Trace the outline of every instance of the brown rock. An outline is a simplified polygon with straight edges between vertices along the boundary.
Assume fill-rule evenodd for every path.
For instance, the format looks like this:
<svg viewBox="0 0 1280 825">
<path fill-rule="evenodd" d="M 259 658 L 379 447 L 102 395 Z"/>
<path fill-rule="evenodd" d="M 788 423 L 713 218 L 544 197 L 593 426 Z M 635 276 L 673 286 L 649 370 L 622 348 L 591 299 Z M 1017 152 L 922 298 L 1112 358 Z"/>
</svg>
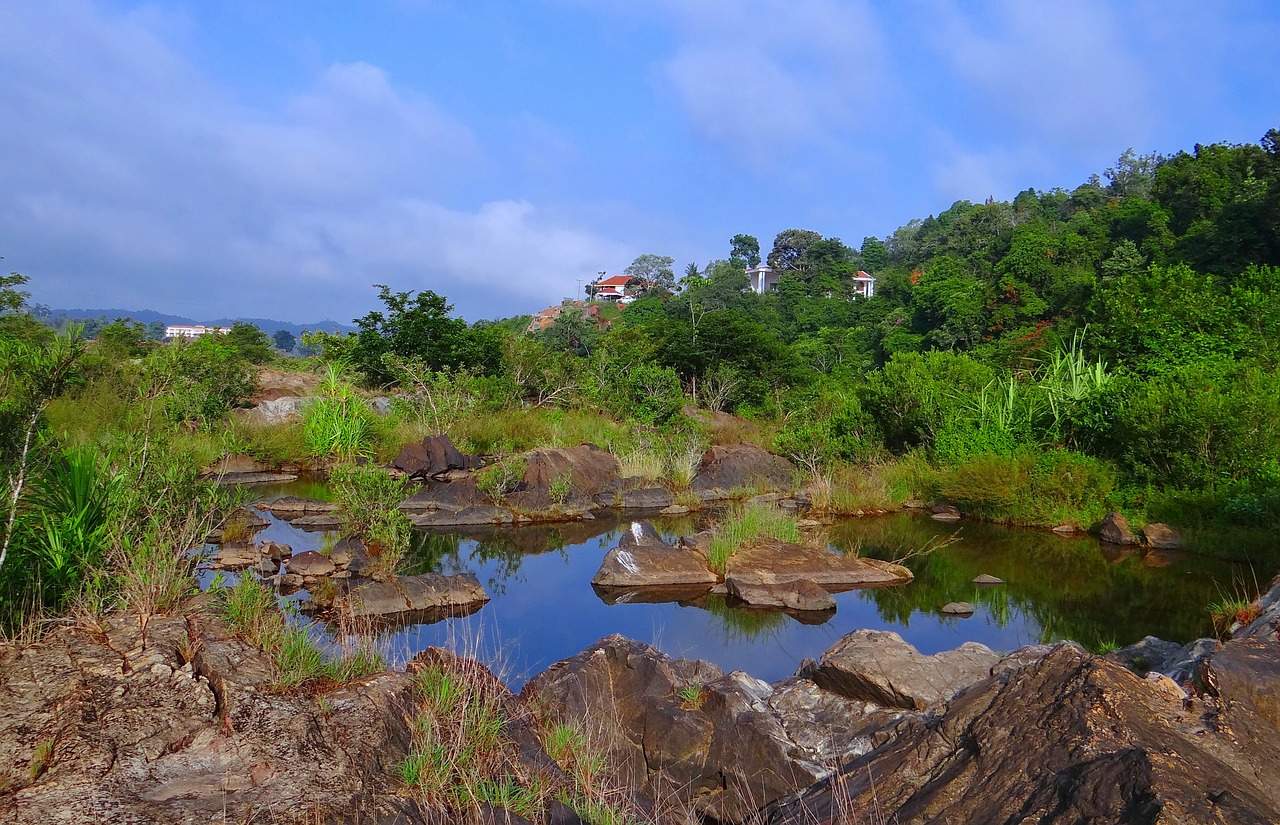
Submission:
<svg viewBox="0 0 1280 825">
<path fill-rule="evenodd" d="M 451 575 L 431 573 L 410 576 L 399 576 L 388 582 L 368 582 L 354 587 L 340 598 L 336 606 L 340 607 L 342 612 L 357 617 L 380 617 L 405 618 L 395 614 L 432 614 L 440 618 L 452 615 L 468 615 L 489 601 L 489 597 L 473 572 Z"/>
<path fill-rule="evenodd" d="M 796 470 L 792 464 L 784 458 L 773 455 L 753 445 L 741 444 L 729 446 L 713 446 L 702 457 L 699 471 L 690 485 L 695 492 L 723 498 L 735 490 L 759 488 L 771 491 L 790 491 L 795 485 Z"/>
<path fill-rule="evenodd" d="M 1105 542 L 1118 545 L 1131 545 L 1139 543 L 1131 531 L 1126 518 L 1117 512 L 1110 512 L 1104 519 L 1099 529 L 1100 538 Z"/>
<path fill-rule="evenodd" d="M 427 435 L 421 443 L 405 445 L 392 463 L 394 467 L 413 477 L 430 478 L 441 475 L 453 470 L 467 469 L 478 466 L 478 462 L 463 455 L 456 449 L 447 435 Z"/>
<path fill-rule="evenodd" d="M 290 496 L 285 496 L 264 503 L 263 508 L 268 510 L 278 517 L 287 519 L 299 516 L 316 513 L 326 513 L 338 510 L 338 505 L 332 502 L 315 499 Z"/>
<path fill-rule="evenodd" d="M 810 580 L 802 579 L 770 585 L 754 584 L 742 581 L 730 575 L 725 582 L 729 594 L 747 604 L 759 607 L 773 607 L 804 611 L 827 611 L 836 609 L 836 602 L 829 592 Z"/>
<path fill-rule="evenodd" d="M 882 706 L 918 710 L 939 706 L 947 702 L 961 690 L 987 677 L 1000 657 L 984 646 L 976 643 L 967 643 L 954 650 L 925 657 L 895 633 L 887 631 L 859 630 L 847 635 L 824 653 L 813 675 L 814 680 L 819 686 L 853 699 L 873 702 Z"/>
<path fill-rule="evenodd" d="M 597 494 L 613 489 L 618 473 L 618 462 L 610 452 L 590 444 L 584 444 L 570 448 L 550 448 L 534 450 L 524 454 L 526 469 L 519 488 L 506 497 L 512 506 L 532 512 L 546 511 L 558 502 L 551 496 L 551 487 L 561 479 L 568 478 L 569 482 L 563 504 L 588 506 Z"/>
<path fill-rule="evenodd" d="M 593 585 L 611 588 L 631 588 L 681 585 L 704 585 L 707 590 L 719 579 L 708 567 L 706 556 L 696 548 L 674 547 L 661 541 L 651 525 L 640 522 L 631 522 L 630 528 L 623 534 L 618 546 L 607 554 L 592 581 Z"/>
<path fill-rule="evenodd" d="M 1180 534 L 1166 524 L 1160 523 L 1149 523 L 1143 529 L 1143 533 L 1146 543 L 1151 547 L 1164 550 L 1177 550 L 1183 548 L 1183 540 Z"/>
<path fill-rule="evenodd" d="M 728 561 L 728 572 L 742 585 L 769 586 L 805 579 L 821 586 L 831 593 L 855 588 L 881 586 L 905 583 L 912 579 L 912 573 L 903 566 L 868 558 L 838 554 L 824 547 L 786 543 L 773 540 L 769 540 L 737 550 Z"/>
<path fill-rule="evenodd" d="M 320 576 L 326 576 L 332 574 L 336 568 L 332 561 L 326 556 L 316 551 L 306 551 L 291 556 L 285 563 L 285 568 L 288 573 L 305 577 Z"/>
</svg>

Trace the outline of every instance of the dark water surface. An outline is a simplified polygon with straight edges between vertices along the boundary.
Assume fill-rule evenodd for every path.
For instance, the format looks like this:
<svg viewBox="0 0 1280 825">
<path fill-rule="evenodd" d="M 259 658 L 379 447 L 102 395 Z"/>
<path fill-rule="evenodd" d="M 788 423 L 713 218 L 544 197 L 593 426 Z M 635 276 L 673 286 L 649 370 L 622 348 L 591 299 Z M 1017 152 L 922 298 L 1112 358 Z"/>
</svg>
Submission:
<svg viewBox="0 0 1280 825">
<path fill-rule="evenodd" d="M 922 516 L 906 513 L 875 518 L 844 520 L 826 530 L 834 549 L 887 559 L 903 558 L 917 578 L 904 586 L 836 594 L 837 613 L 822 624 L 806 624 L 784 613 L 728 606 L 714 595 L 693 604 L 607 603 L 589 584 L 601 561 L 630 523 L 613 517 L 553 526 L 532 526 L 481 533 L 418 533 L 406 572 L 474 572 L 493 599 L 472 616 L 388 632 L 383 641 L 394 660 L 402 660 L 431 645 L 450 645 L 490 662 L 514 689 L 554 662 L 577 653 L 601 637 L 615 632 L 651 644 L 672 655 L 710 660 L 726 670 L 740 669 L 770 682 L 791 675 L 804 658 L 815 658 L 847 632 L 862 628 L 894 630 L 927 655 L 976 640 L 1000 652 L 1043 641 L 1073 639 L 1092 649 L 1129 643 L 1149 634 L 1181 643 L 1213 632 L 1207 605 L 1270 578 L 1272 572 L 1192 554 L 1123 554 L 1090 538 L 1062 538 L 1050 533 L 971 522 L 940 524 Z M 289 543 L 296 551 L 319 548 L 331 536 L 304 532 L 275 519 L 257 538 Z M 652 518 L 655 528 L 671 539 L 698 531 L 705 518 Z M 260 489 L 263 499 L 284 495 L 327 497 L 323 485 L 296 483 Z M 976 610 L 970 618 L 943 616 L 941 608 L 951 601 L 968 601 Z M 969 581 L 982 572 L 1004 579 L 1004 586 L 978 588 Z"/>
</svg>

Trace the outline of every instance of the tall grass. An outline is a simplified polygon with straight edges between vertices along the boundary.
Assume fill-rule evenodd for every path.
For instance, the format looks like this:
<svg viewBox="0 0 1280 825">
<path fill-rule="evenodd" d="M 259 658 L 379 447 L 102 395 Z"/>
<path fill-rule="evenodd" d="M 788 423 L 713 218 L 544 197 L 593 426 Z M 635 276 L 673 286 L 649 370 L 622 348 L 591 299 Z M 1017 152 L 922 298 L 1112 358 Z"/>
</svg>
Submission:
<svg viewBox="0 0 1280 825">
<path fill-rule="evenodd" d="M 309 451 L 313 456 L 343 460 L 352 460 L 370 455 L 372 451 L 372 440 L 375 416 L 351 383 L 344 379 L 340 365 L 329 363 L 320 385 L 321 397 L 304 410 L 303 425 L 304 440 Z"/>
<path fill-rule="evenodd" d="M 403 477 L 396 477 L 378 467 L 341 464 L 331 470 L 330 477 L 340 505 L 343 530 L 347 535 L 361 538 L 378 557 L 378 573 L 385 576 L 392 575 L 409 549 L 412 525 L 399 507 L 414 487 L 413 482 Z"/>
<path fill-rule="evenodd" d="M 726 575 L 730 559 L 739 549 L 764 539 L 772 539 L 799 544 L 802 537 L 795 517 L 769 503 L 746 504 L 733 509 L 725 520 L 715 527 L 708 553 L 709 567 L 720 576 Z"/>
</svg>

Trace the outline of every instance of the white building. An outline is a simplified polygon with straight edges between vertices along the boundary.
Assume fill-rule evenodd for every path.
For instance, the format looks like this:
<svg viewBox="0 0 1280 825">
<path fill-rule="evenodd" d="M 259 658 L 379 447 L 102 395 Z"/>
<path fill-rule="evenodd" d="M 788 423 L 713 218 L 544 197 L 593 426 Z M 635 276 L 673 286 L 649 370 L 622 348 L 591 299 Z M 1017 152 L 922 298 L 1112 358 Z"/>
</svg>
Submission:
<svg viewBox="0 0 1280 825">
<path fill-rule="evenodd" d="M 224 334 L 231 331 L 229 327 L 208 327 L 201 325 L 170 325 L 165 328 L 165 337 L 170 339 L 177 338 L 196 338 L 208 334 Z"/>
<path fill-rule="evenodd" d="M 745 270 L 749 279 L 751 289 L 759 295 L 775 289 L 780 276 L 769 265 L 763 264 Z M 855 296 L 866 299 L 874 296 L 876 279 L 867 272 L 859 270 L 852 278 Z"/>
</svg>

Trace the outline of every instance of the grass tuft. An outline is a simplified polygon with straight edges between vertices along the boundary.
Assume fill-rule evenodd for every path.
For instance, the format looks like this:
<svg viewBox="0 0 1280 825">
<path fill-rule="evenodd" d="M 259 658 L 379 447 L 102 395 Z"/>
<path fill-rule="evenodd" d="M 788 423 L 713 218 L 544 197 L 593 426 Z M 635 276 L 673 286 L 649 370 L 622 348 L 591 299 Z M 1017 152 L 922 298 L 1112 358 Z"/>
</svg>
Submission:
<svg viewBox="0 0 1280 825">
<path fill-rule="evenodd" d="M 796 518 L 771 504 L 761 503 L 741 506 L 731 511 L 728 517 L 716 527 L 708 553 L 709 567 L 723 577 L 727 572 L 729 559 L 738 549 L 763 539 L 774 539 L 798 544 L 801 540 L 801 534 Z"/>
</svg>

